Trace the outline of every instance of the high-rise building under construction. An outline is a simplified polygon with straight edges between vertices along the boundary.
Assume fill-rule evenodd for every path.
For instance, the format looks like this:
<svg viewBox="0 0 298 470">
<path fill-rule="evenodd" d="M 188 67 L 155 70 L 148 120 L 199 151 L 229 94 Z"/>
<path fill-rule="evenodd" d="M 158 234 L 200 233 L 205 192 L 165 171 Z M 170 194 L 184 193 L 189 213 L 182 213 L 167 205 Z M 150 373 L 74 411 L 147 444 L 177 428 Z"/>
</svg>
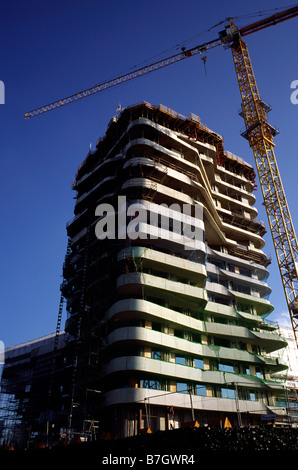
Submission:
<svg viewBox="0 0 298 470">
<path fill-rule="evenodd" d="M 63 295 L 67 301 L 66 335 L 74 339 L 71 350 L 73 369 L 71 394 L 70 427 L 79 430 L 88 422 L 99 421 L 99 425 L 115 436 L 135 435 L 148 428 L 152 431 L 168 429 L 190 423 L 223 425 L 227 418 L 232 425 L 260 423 L 264 416 L 273 415 L 280 418 L 285 414 L 283 384 L 272 375 L 287 368 L 281 359 L 269 357 L 269 353 L 284 347 L 287 343 L 278 333 L 277 326 L 265 319 L 274 309 L 268 299 L 271 290 L 267 283 L 269 259 L 263 251 L 265 225 L 256 219 L 255 196 L 255 173 L 253 167 L 240 158 L 224 150 L 222 137 L 205 126 L 195 114 L 185 117 L 163 106 L 154 106 L 143 102 L 120 111 L 110 122 L 105 134 L 79 167 L 72 187 L 76 190 L 75 216 L 67 225 L 69 249 L 64 265 Z"/>
</svg>

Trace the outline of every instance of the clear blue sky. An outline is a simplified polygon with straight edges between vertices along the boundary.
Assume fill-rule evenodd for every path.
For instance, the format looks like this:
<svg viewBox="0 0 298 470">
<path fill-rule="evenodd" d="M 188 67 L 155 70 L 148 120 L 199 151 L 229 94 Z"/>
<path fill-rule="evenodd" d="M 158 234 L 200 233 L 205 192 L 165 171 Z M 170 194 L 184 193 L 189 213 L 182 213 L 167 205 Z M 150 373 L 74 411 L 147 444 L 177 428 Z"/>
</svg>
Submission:
<svg viewBox="0 0 298 470">
<path fill-rule="evenodd" d="M 199 56 L 193 58 L 60 109 L 29 120 L 22 118 L 25 112 L 115 76 L 168 50 L 168 56 L 179 51 L 181 46 L 191 47 L 217 37 L 220 26 L 201 34 L 227 17 L 240 17 L 234 21 L 241 26 L 257 20 L 243 15 L 291 5 L 289 0 L 228 1 L 172 0 L 114 0 L 110 2 L 98 0 L 11 1 L 3 2 L 0 8 L 1 65 L 0 79 L 5 82 L 6 104 L 0 106 L 1 132 L 0 146 L 1 152 L 0 186 L 1 190 L 1 320 L 0 338 L 6 346 L 29 340 L 55 331 L 60 294 L 59 289 L 67 240 L 65 223 L 72 218 L 74 202 L 71 182 L 78 166 L 87 154 L 90 143 L 94 149 L 96 139 L 104 134 L 108 122 L 115 113 L 119 102 L 123 107 L 145 100 L 155 104 L 161 103 L 185 115 L 195 113 L 212 129 L 223 135 L 226 149 L 254 164 L 253 156 L 247 142 L 239 135 L 244 122 L 238 115 L 240 96 L 230 51 L 219 47 L 209 52 L 206 66 L 207 76 Z M 260 93 L 272 106 L 270 120 L 281 130 L 276 140 L 276 154 L 294 223 L 298 232 L 297 186 L 298 166 L 298 137 L 297 128 L 298 106 L 290 102 L 290 83 L 298 78 L 297 46 L 298 42 L 298 18 L 246 37 Z M 273 256 L 269 281 L 273 291 L 270 299 L 276 310 L 268 319 L 282 319 L 286 305 L 269 232 L 265 251 Z M 260 220 L 266 220 L 259 189 L 256 193 Z"/>
</svg>

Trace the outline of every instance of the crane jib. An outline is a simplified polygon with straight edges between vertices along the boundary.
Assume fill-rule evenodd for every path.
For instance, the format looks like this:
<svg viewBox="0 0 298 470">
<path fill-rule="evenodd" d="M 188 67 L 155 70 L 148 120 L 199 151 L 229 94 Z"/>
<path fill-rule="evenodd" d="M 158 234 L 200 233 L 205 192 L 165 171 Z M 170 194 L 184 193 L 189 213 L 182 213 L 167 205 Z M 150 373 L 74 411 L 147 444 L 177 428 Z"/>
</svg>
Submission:
<svg viewBox="0 0 298 470">
<path fill-rule="evenodd" d="M 213 40 L 188 50 L 183 50 L 179 53 L 124 75 L 112 79 L 84 90 L 31 111 L 24 114 L 24 118 L 27 119 L 61 107 L 65 105 L 95 94 L 102 91 L 154 71 L 201 53 L 219 45 L 228 43 L 228 27 L 224 32 L 219 33 L 220 39 Z M 281 12 L 237 30 L 240 35 L 244 36 L 289 19 L 293 18 L 298 15 L 298 5 L 287 10 Z"/>
<path fill-rule="evenodd" d="M 70 96 L 38 108 L 29 112 L 24 115 L 25 118 L 29 118 L 60 107 L 78 100 L 92 95 L 136 78 L 180 61 L 193 56 L 199 54 L 212 48 L 221 45 L 221 39 L 216 39 L 216 40 L 208 42 L 187 50 L 183 50 L 179 53 L 131 72 L 84 90 Z"/>
</svg>

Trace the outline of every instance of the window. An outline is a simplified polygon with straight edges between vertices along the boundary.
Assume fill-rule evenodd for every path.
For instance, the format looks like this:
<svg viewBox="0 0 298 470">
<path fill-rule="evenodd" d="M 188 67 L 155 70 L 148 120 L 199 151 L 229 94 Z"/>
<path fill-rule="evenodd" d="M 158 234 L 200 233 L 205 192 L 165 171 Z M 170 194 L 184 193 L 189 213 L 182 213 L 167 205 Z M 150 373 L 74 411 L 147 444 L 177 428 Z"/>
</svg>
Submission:
<svg viewBox="0 0 298 470">
<path fill-rule="evenodd" d="M 185 362 L 186 366 L 193 367 L 193 361 L 191 357 L 189 356 L 187 356 Z"/>
<path fill-rule="evenodd" d="M 249 394 L 250 398 L 251 401 L 255 401 L 256 400 L 256 396 L 254 391 L 250 390 Z"/>
<path fill-rule="evenodd" d="M 196 395 L 201 396 L 206 396 L 206 386 L 204 385 L 196 385 Z"/>
<path fill-rule="evenodd" d="M 242 388 L 238 387 L 238 398 L 241 400 L 248 400 L 249 398 L 249 392 L 246 388 Z"/>
<path fill-rule="evenodd" d="M 217 296 L 213 296 L 213 300 L 211 301 L 214 301 L 216 303 L 229 306 L 231 305 L 231 300 L 229 299 Z"/>
<path fill-rule="evenodd" d="M 249 286 L 247 286 L 239 284 L 232 282 L 231 281 L 231 286 L 232 290 L 239 292 L 244 294 L 251 295 L 251 290 Z"/>
<path fill-rule="evenodd" d="M 230 372 L 232 373 L 234 372 L 234 368 L 233 365 L 226 364 L 220 363 L 218 367 L 218 370 L 226 372 Z"/>
<path fill-rule="evenodd" d="M 186 363 L 185 357 L 181 356 L 177 356 L 176 354 L 175 363 L 178 364 L 185 365 Z"/>
<path fill-rule="evenodd" d="M 156 380 L 142 380 L 141 383 L 141 387 L 143 388 L 159 390 L 160 388 L 160 382 Z"/>
<path fill-rule="evenodd" d="M 175 336 L 179 337 L 180 338 L 184 338 L 184 331 L 175 329 L 174 332 Z"/>
<path fill-rule="evenodd" d="M 236 397 L 235 390 L 230 388 L 222 387 L 221 390 L 221 394 L 222 398 L 226 398 L 235 399 Z"/>
<path fill-rule="evenodd" d="M 280 407 L 284 407 L 286 406 L 286 402 L 284 398 L 278 397 L 277 397 L 275 401 L 275 405 Z M 294 403 L 293 405 L 291 403 L 291 408 L 294 408 L 294 405 L 293 407 Z"/>
<path fill-rule="evenodd" d="M 229 348 L 231 344 L 230 340 L 223 338 L 218 337 L 214 337 L 214 345 L 217 346 L 225 347 Z"/>
<path fill-rule="evenodd" d="M 195 368 L 204 369 L 204 363 L 202 359 L 199 359 L 195 358 L 194 361 L 194 366 Z"/>
<path fill-rule="evenodd" d="M 160 359 L 162 359 L 161 355 L 162 355 L 161 351 L 157 350 L 152 350 L 151 354 L 151 358 L 154 359 L 162 360 Z"/>
<path fill-rule="evenodd" d="M 252 313 L 251 309 L 251 305 L 247 304 L 237 303 L 237 307 L 236 305 L 237 310 L 238 310 L 245 313 Z"/>
<path fill-rule="evenodd" d="M 222 261 L 211 258 L 209 259 L 208 260 L 209 263 L 214 265 L 220 268 L 225 269 L 225 263 Z"/>
<path fill-rule="evenodd" d="M 186 383 L 178 382 L 177 383 L 177 392 L 182 393 L 188 393 L 188 388 Z"/>
<path fill-rule="evenodd" d="M 193 333 L 193 336 L 192 341 L 196 343 L 201 343 L 201 335 L 196 333 Z"/>
<path fill-rule="evenodd" d="M 235 266 L 234 272 L 248 277 L 251 277 L 251 272 L 250 270 L 245 268 L 241 266 Z"/>
<path fill-rule="evenodd" d="M 162 330 L 162 326 L 161 324 L 156 322 L 152 322 L 152 328 L 153 330 L 161 332 Z"/>
<path fill-rule="evenodd" d="M 187 341 L 192 341 L 192 336 L 191 332 L 187 331 L 184 331 L 184 339 L 189 340 Z"/>
</svg>

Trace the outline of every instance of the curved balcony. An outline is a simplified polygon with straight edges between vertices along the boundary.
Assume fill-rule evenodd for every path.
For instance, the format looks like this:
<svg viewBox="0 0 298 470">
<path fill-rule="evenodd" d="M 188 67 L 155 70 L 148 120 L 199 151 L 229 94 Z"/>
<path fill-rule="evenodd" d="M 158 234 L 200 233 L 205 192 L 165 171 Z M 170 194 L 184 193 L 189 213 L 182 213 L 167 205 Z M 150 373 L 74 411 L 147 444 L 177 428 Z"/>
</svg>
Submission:
<svg viewBox="0 0 298 470">
<path fill-rule="evenodd" d="M 258 291 L 260 295 L 260 297 L 264 297 L 270 294 L 272 290 L 267 283 L 264 282 L 257 279 L 230 271 L 219 268 L 218 268 L 221 273 L 227 278 L 232 280 L 236 280 L 242 284 L 252 287 Z"/>
<path fill-rule="evenodd" d="M 103 375 L 104 377 L 108 375 L 125 371 L 146 373 L 150 373 L 161 376 L 193 381 L 202 382 L 202 370 L 193 368 L 178 364 L 137 356 L 122 356 L 113 359 L 103 366 Z"/>
<path fill-rule="evenodd" d="M 263 335 L 264 339 L 264 347 L 269 352 L 282 347 L 286 346 L 285 341 L 276 334 L 252 331 L 245 327 L 241 327 L 234 325 L 227 325 L 218 323 L 204 322 L 170 309 L 142 299 L 126 299 L 115 302 L 107 312 L 106 320 L 117 320 L 144 319 L 152 321 L 157 321 L 166 324 L 173 328 L 181 329 L 182 325 L 184 329 L 194 333 L 200 333 L 228 337 L 235 341 L 247 341 L 253 344 L 260 344 L 260 339 L 259 334 Z M 166 347 L 192 351 L 195 355 L 206 357 L 212 357 L 216 358 L 219 350 L 215 350 L 211 345 L 190 342 L 190 341 L 148 329 L 144 332 L 142 327 L 131 327 L 139 329 L 137 331 L 131 330 L 129 326 L 128 333 L 121 331 L 118 333 L 113 333 L 113 341 L 117 341 L 126 340 L 126 334 L 142 335 L 142 341 L 148 341 L 154 344 L 160 344 L 164 341 Z M 251 363 L 255 362 L 259 363 L 264 362 L 259 357 L 252 353 L 234 348 L 220 347 L 220 357 L 227 360 L 244 361 Z M 232 308 L 208 302 L 207 307 L 209 311 L 214 311 L 217 307 L 222 310 L 227 309 L 227 315 L 236 317 L 236 313 Z M 255 322 L 262 321 L 259 317 L 255 316 Z"/>
<path fill-rule="evenodd" d="M 138 211 L 138 208 L 142 209 L 145 213 L 149 214 L 150 223 L 152 218 L 154 222 L 157 222 L 157 215 L 159 215 L 165 219 L 163 225 L 167 225 L 169 220 L 178 221 L 182 225 L 186 224 L 199 229 L 204 230 L 203 213 L 203 207 L 202 203 L 193 201 L 193 204 L 188 204 L 181 206 L 178 204 L 173 203 L 169 205 L 165 203 L 160 204 L 143 199 L 131 199 L 127 206 L 127 210 L 128 216 L 132 212 Z M 156 189 L 156 187 L 151 180 L 141 178 L 141 180 L 145 180 L 145 182 Z M 190 215 L 191 209 L 194 214 Z M 141 222 L 147 221 L 147 218 Z"/>
<path fill-rule="evenodd" d="M 113 175 L 109 175 L 104 178 L 87 192 L 84 193 L 80 196 L 77 199 L 75 207 L 75 213 L 79 213 L 78 212 L 83 205 L 86 206 L 90 201 L 90 199 L 98 198 L 103 192 L 105 193 L 107 189 L 111 190 L 111 183 L 115 183 L 115 176 Z"/>
<path fill-rule="evenodd" d="M 133 247 L 129 248 L 125 248 L 118 253 L 117 260 L 119 261 L 129 259 L 141 259 L 143 268 L 149 267 L 155 269 L 159 269 L 177 276 L 187 278 L 197 283 L 199 287 L 204 287 L 204 283 L 206 278 L 206 270 L 205 265 L 185 259 L 143 247 Z"/>
<path fill-rule="evenodd" d="M 190 316 L 146 300 L 132 298 L 130 299 L 124 299 L 116 302 L 108 309 L 106 316 L 107 321 L 115 319 L 115 320 L 128 319 L 147 319 L 151 321 L 158 321 L 169 324 L 169 326 L 174 328 L 183 326 L 185 329 L 192 330 L 194 333 L 198 331 L 203 331 L 203 322 Z"/>
<path fill-rule="evenodd" d="M 251 330 L 245 327 L 234 325 L 227 325 L 219 323 L 206 322 L 205 324 L 206 332 L 210 335 L 226 338 L 230 338 L 232 340 L 236 340 L 251 343 L 249 344 L 261 345 L 264 350 L 268 353 L 283 348 L 287 345 L 286 341 L 276 333 L 269 333 L 258 331 L 255 329 Z"/>
<path fill-rule="evenodd" d="M 191 409 L 191 402 L 188 394 L 138 388 L 119 388 L 102 394 L 103 406 L 109 406 L 118 404 L 141 403 L 145 403 L 145 400 L 149 400 L 150 404 L 159 406 Z M 238 410 L 242 413 L 247 413 L 268 414 L 268 407 L 261 402 L 256 401 L 240 400 L 238 404 L 239 408 L 236 408 L 236 402 L 234 399 L 230 399 L 192 395 L 192 405 L 194 409 L 198 410 L 230 412 L 236 413 Z"/>
<path fill-rule="evenodd" d="M 123 350 L 125 342 L 142 344 L 148 347 L 158 348 L 182 355 L 195 357 L 218 358 L 218 348 L 194 342 L 161 332 L 142 327 L 123 327 L 112 331 L 106 338 L 107 346 L 113 346 L 117 347 L 119 351 Z M 248 363 L 258 365 L 264 363 L 274 372 L 278 372 L 287 368 L 284 362 L 276 358 L 271 358 L 260 356 L 250 352 L 233 348 L 221 347 L 219 351 L 219 356 L 221 360 L 226 360 L 230 361 Z M 246 328 L 242 328 L 243 336 L 239 336 L 240 330 L 238 330 L 238 339 L 245 340 L 248 338 L 248 333 Z M 230 330 L 232 339 L 237 339 L 236 331 Z M 218 333 L 218 329 L 214 328 L 210 328 L 212 333 Z M 202 324 L 202 329 L 198 331 L 204 332 L 205 329 Z M 160 361 L 167 363 L 171 361 Z M 228 328 L 225 333 L 229 333 Z M 192 366 L 183 366 L 187 368 Z"/>
<path fill-rule="evenodd" d="M 285 348 L 288 344 L 284 338 L 273 332 L 270 333 L 262 331 L 253 331 L 253 333 L 256 339 L 260 342 L 261 342 L 263 349 L 268 353 L 270 353 L 279 349 Z"/>
<path fill-rule="evenodd" d="M 260 297 L 262 298 L 267 296 L 271 293 L 271 289 L 268 284 L 258 279 L 231 271 L 220 268 L 214 265 L 207 262 L 207 275 L 214 275 L 210 278 L 213 279 L 211 283 L 219 284 L 224 283 L 223 285 L 228 286 L 233 289 L 233 286 L 240 285 L 247 289 L 252 290 Z M 206 289 L 212 291 L 213 289 L 209 281 L 209 288 L 206 284 Z"/>
<path fill-rule="evenodd" d="M 113 359 L 108 363 L 103 366 L 103 377 L 113 374 L 117 374 L 121 372 L 129 372 L 145 374 L 152 374 L 161 378 L 170 378 L 178 381 L 200 383 L 215 385 L 219 384 L 223 386 L 235 383 L 243 387 L 258 389 L 267 389 L 270 385 L 270 381 L 264 381 L 256 376 L 233 373 L 219 371 L 203 370 L 178 364 L 137 356 L 122 356 Z M 283 389 L 282 385 L 272 382 L 272 386 L 277 389 Z"/>
<path fill-rule="evenodd" d="M 202 356 L 204 348 L 204 345 L 197 343 L 171 335 L 150 329 L 143 327 L 124 327 L 120 328 L 117 328 L 107 335 L 107 345 L 110 346 L 119 343 L 123 344 L 128 341 L 129 343 L 134 342 L 141 343 L 145 346 L 154 347 L 154 348 L 159 347 L 165 349 L 167 349 L 173 353 L 179 353 L 190 354 L 196 356 Z"/>
<path fill-rule="evenodd" d="M 141 188 L 142 190 L 146 189 L 149 195 L 155 193 L 155 201 L 159 195 L 159 199 L 163 202 L 170 201 L 171 203 L 176 202 L 180 204 L 187 204 L 191 205 L 195 204 L 196 200 L 187 193 L 182 193 L 181 191 L 152 180 L 148 178 L 137 177 L 133 177 L 125 181 L 121 188 L 124 192 L 131 189 L 134 191 Z"/>
<path fill-rule="evenodd" d="M 205 307 L 205 310 L 204 310 L 207 315 L 210 314 L 214 314 L 228 318 L 231 320 L 235 319 L 239 316 L 238 315 L 234 307 L 230 305 L 225 305 L 214 302 L 209 300 Z M 264 321 L 261 318 L 260 321 Z"/>
<path fill-rule="evenodd" d="M 119 294 L 128 294 L 131 292 L 138 292 L 144 290 L 146 294 L 166 299 L 171 302 L 171 300 L 178 304 L 183 304 L 188 303 L 200 308 L 206 305 L 208 298 L 205 289 L 188 285 L 183 283 L 169 280 L 148 274 L 136 272 L 137 273 L 131 273 L 120 275 L 117 280 L 117 287 Z"/>
<path fill-rule="evenodd" d="M 200 161 L 199 152 L 196 148 L 179 139 L 175 135 L 175 143 L 180 150 L 173 149 L 173 141 L 166 143 L 164 138 L 163 141 L 163 146 L 147 138 L 140 137 L 133 139 L 126 145 L 125 150 L 127 156 L 130 157 L 130 151 L 134 151 L 132 156 L 134 159 L 137 154 L 138 147 L 141 149 L 142 155 L 145 147 L 149 152 L 149 159 L 152 154 L 154 159 L 158 161 L 160 159 L 166 162 L 167 167 L 179 169 L 183 174 L 191 173 L 191 174 L 195 173 L 197 181 L 207 186 L 211 197 L 211 187 L 209 181 L 205 179 L 207 175 L 202 175 L 205 171 Z"/>
<path fill-rule="evenodd" d="M 230 254 L 219 251 L 214 250 L 207 246 L 207 254 L 208 256 L 223 262 L 224 264 L 229 263 L 227 264 L 232 264 L 243 267 L 250 270 L 253 270 L 258 277 L 259 280 L 261 281 L 268 278 L 270 272 L 263 266 L 241 257 L 237 257 Z"/>
<path fill-rule="evenodd" d="M 233 214 L 223 209 L 218 209 L 218 212 L 225 213 L 221 216 L 222 218 L 222 225 L 225 232 L 230 238 L 235 239 L 239 243 L 241 243 L 241 239 L 244 243 L 248 239 L 252 240 L 256 246 L 257 250 L 259 250 L 265 246 L 265 242 L 262 237 L 262 236 L 257 234 L 250 230 L 248 226 L 235 225 L 235 222 L 233 218 Z M 248 224 L 255 222 L 248 219 Z"/>
<path fill-rule="evenodd" d="M 165 127 L 146 118 L 140 118 L 131 122 L 128 127 L 128 131 L 134 127 L 141 126 L 147 126 L 151 128 L 156 130 L 159 134 L 163 144 L 165 148 L 168 146 L 174 149 L 176 146 L 177 150 L 172 153 L 180 153 L 179 149 L 183 148 L 183 152 L 184 158 L 189 159 L 186 161 L 192 162 L 198 154 L 198 150 L 191 144 L 178 136 L 177 133 L 168 128 Z M 207 144 L 205 145 L 202 143 L 201 147 L 207 148 L 212 147 Z"/>
<path fill-rule="evenodd" d="M 248 320 L 256 324 L 258 322 L 261 328 L 264 323 L 264 321 L 262 317 L 258 315 L 246 312 L 243 312 L 239 310 L 237 310 L 237 316 L 247 321 Z"/>
<path fill-rule="evenodd" d="M 252 188 L 253 186 L 250 179 L 246 176 L 243 175 L 245 174 L 240 174 L 239 172 L 235 172 L 227 170 L 227 169 L 220 165 L 217 165 L 217 171 L 221 173 L 223 176 L 222 180 L 228 182 L 232 184 L 236 181 L 239 183 L 245 183 L 250 184 Z"/>
<path fill-rule="evenodd" d="M 227 247 L 228 253 L 230 255 L 236 260 L 240 258 L 241 259 L 250 261 L 252 263 L 257 264 L 261 266 L 267 267 L 271 263 L 271 259 L 261 250 L 243 245 L 239 243 L 235 245 Z"/>
<path fill-rule="evenodd" d="M 225 286 L 218 283 L 206 281 L 205 287 L 209 295 L 212 294 L 217 294 L 221 297 L 230 298 L 232 301 L 232 297 L 230 291 Z"/>
<path fill-rule="evenodd" d="M 151 155 L 148 157 L 133 157 L 128 159 L 124 165 L 123 169 L 135 167 L 138 168 L 140 164 L 143 168 L 148 166 L 150 173 L 147 178 L 151 179 L 151 175 L 154 180 L 162 180 L 165 186 L 169 186 L 173 190 L 175 189 L 181 192 L 189 195 L 196 199 L 198 195 L 198 191 L 201 187 L 201 183 L 199 183 L 199 178 L 202 183 L 202 178 L 200 174 L 198 178 L 199 167 L 191 171 L 183 168 L 170 162 L 165 158 L 161 158 Z M 158 177 L 156 174 L 152 174 L 153 169 L 158 172 Z"/>
<path fill-rule="evenodd" d="M 111 169 L 108 170 L 112 172 L 113 172 L 113 168 L 115 167 L 115 162 L 121 160 L 125 158 L 125 155 L 121 154 L 117 154 L 111 158 L 106 158 L 91 170 L 80 177 L 76 180 L 75 188 L 77 189 L 78 188 L 89 179 L 94 176 L 97 172 L 101 172 L 101 176 L 106 170 L 104 169 L 110 165 L 111 165 Z M 87 182 L 88 186 L 89 182 Z"/>
<path fill-rule="evenodd" d="M 71 237 L 84 228 L 87 224 L 89 213 L 88 208 L 87 208 L 73 217 L 71 220 L 66 223 L 66 227 L 68 236 Z"/>
<path fill-rule="evenodd" d="M 230 182 L 224 180 L 217 174 L 215 174 L 215 181 L 217 185 L 223 186 L 224 190 L 224 191 L 228 190 L 230 194 L 234 194 L 243 196 L 245 197 L 253 204 L 255 203 L 256 199 L 255 195 L 251 192 L 238 186 L 234 185 Z M 248 185 L 252 187 L 251 183 L 249 181 Z M 216 192 L 214 192 L 214 196 L 215 195 L 219 194 Z M 220 195 L 221 194 L 223 192 L 219 191 Z"/>
<path fill-rule="evenodd" d="M 262 356 L 258 356 L 262 362 L 263 361 L 265 363 L 269 370 L 272 370 L 274 373 L 289 369 L 288 368 L 288 365 L 283 359 L 278 357 Z"/>
<path fill-rule="evenodd" d="M 216 191 L 212 191 L 212 192 L 214 199 L 218 200 L 222 203 L 222 208 L 233 211 L 238 212 L 242 210 L 246 211 L 252 214 L 252 218 L 253 218 L 257 217 L 258 213 L 258 211 L 256 207 L 251 205 L 250 206 L 248 202 L 243 201 L 240 199 L 233 198 L 233 197 L 223 193 Z"/>
<path fill-rule="evenodd" d="M 151 239 L 155 240 L 157 246 L 162 246 L 174 249 L 180 249 L 190 256 L 192 255 L 192 252 L 196 252 L 197 259 L 201 261 L 205 260 L 205 252 L 206 244 L 202 241 L 204 237 L 202 229 L 196 229 L 193 237 L 191 238 L 186 235 L 152 225 L 143 223 L 140 223 L 138 227 L 138 238 L 143 239 Z M 132 240 L 135 235 L 134 227 L 131 233 L 129 226 L 127 230 L 128 235 Z M 156 241 L 161 239 L 162 243 Z"/>
<path fill-rule="evenodd" d="M 256 309 L 257 315 L 263 316 L 267 316 L 268 315 L 274 310 L 274 306 L 267 300 L 260 297 L 258 297 L 242 293 L 237 291 L 231 290 L 230 291 L 231 293 L 237 301 L 239 301 L 243 303 L 251 305 Z"/>
</svg>

